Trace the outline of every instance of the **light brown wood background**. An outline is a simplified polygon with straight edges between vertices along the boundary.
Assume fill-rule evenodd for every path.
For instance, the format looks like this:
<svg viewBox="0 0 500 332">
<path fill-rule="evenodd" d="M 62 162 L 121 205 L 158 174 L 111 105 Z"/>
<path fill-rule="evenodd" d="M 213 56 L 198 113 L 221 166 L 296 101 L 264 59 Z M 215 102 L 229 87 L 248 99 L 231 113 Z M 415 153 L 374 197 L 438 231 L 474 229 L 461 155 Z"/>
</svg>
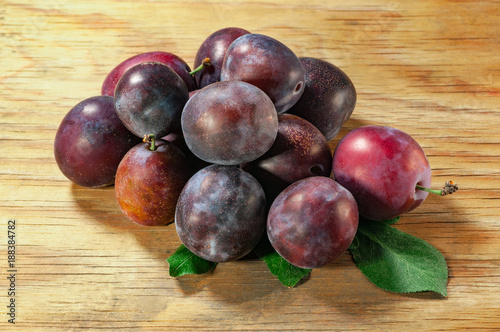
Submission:
<svg viewBox="0 0 500 332">
<path fill-rule="evenodd" d="M 122 1 L 4 0 L 0 4 L 0 302 L 0 330 L 36 331 L 129 330 L 154 331 L 234 330 L 271 331 L 374 330 L 420 331 L 499 330 L 500 326 L 500 1 L 295 1 Z M 449 265 L 450 276 L 447 299 L 431 293 L 405 295 L 389 293 L 375 287 L 358 271 L 347 251 L 336 263 L 313 271 L 308 280 L 294 290 L 283 287 L 260 260 L 252 259 L 222 264 L 210 275 L 170 278 L 165 260 L 180 244 L 173 225 L 147 228 L 134 225 L 123 217 L 115 201 L 113 187 L 93 190 L 72 185 L 59 171 L 53 157 L 53 137 L 62 118 L 79 101 L 100 93 L 101 83 L 108 72 L 121 61 L 137 53 L 159 50 L 175 53 L 192 65 L 198 46 L 212 31 L 232 25 L 271 36 L 287 44 L 298 55 L 324 58 L 343 69 L 352 79 L 359 93 L 355 112 L 336 139 L 331 140 L 332 149 L 346 132 L 364 124 L 392 125 L 411 134 L 426 150 L 433 172 L 433 182 L 437 188 L 450 178 L 462 186 L 458 194 L 446 197 L 430 197 L 420 208 L 402 218 L 398 228 L 430 242 L 443 253 Z M 16 326 L 7 324 L 7 221 L 13 218 L 17 223 Z"/>
</svg>

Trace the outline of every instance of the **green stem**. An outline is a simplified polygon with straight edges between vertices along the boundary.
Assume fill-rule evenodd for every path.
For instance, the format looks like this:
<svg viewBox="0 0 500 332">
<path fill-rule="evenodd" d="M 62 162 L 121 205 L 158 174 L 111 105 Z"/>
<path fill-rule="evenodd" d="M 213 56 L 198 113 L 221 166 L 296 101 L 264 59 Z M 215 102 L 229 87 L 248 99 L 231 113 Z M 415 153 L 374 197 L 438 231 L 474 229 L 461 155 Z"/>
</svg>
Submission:
<svg viewBox="0 0 500 332">
<path fill-rule="evenodd" d="M 211 60 L 209 58 L 205 58 L 200 65 L 189 73 L 191 75 L 193 75 L 202 70 L 206 67 L 212 66 L 211 65 Z"/>
<path fill-rule="evenodd" d="M 442 195 L 442 190 L 437 190 L 424 187 L 417 184 L 416 187 L 417 190 L 420 190 L 428 192 L 433 194 Z"/>
<path fill-rule="evenodd" d="M 458 185 L 456 184 L 452 181 L 447 181 L 443 187 L 442 190 L 437 190 L 431 189 L 421 186 L 417 184 L 416 186 L 416 190 L 422 190 L 430 193 L 435 194 L 442 196 L 454 193 L 455 192 L 459 189 Z"/>
<path fill-rule="evenodd" d="M 151 139 L 151 144 L 150 149 L 151 151 L 155 151 L 156 150 L 155 139 L 154 135 L 150 135 Z"/>
<path fill-rule="evenodd" d="M 144 135 L 143 142 L 150 142 L 150 149 L 151 151 L 155 151 L 157 148 L 155 144 L 155 138 L 154 134 L 150 134 L 148 135 Z"/>
</svg>

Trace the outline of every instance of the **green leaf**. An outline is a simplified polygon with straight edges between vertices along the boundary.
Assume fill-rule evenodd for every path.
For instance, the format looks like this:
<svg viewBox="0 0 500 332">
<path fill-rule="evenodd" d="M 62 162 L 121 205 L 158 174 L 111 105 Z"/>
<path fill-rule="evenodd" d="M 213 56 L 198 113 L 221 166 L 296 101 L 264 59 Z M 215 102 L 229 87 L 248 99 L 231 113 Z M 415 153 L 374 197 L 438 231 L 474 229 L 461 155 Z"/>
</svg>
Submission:
<svg viewBox="0 0 500 332">
<path fill-rule="evenodd" d="M 254 250 L 254 251 L 259 258 L 265 262 L 270 272 L 277 277 L 282 284 L 290 288 L 294 286 L 311 272 L 311 269 L 304 269 L 293 265 L 280 256 L 274 249 L 269 242 L 266 235 L 263 238 Z"/>
<path fill-rule="evenodd" d="M 214 270 L 218 263 L 208 261 L 198 256 L 193 253 L 182 244 L 179 247 L 167 260 L 169 264 L 169 272 L 170 276 L 174 277 L 178 277 L 183 275 L 192 274 L 203 274 Z"/>
<path fill-rule="evenodd" d="M 385 290 L 400 293 L 408 293 L 426 291 L 432 291 L 447 297 L 448 269 L 445 259 L 437 249 L 425 241 L 394 228 L 383 222 L 368 220 L 360 220 L 355 240 L 349 249 L 358 268 L 377 286 Z"/>
</svg>

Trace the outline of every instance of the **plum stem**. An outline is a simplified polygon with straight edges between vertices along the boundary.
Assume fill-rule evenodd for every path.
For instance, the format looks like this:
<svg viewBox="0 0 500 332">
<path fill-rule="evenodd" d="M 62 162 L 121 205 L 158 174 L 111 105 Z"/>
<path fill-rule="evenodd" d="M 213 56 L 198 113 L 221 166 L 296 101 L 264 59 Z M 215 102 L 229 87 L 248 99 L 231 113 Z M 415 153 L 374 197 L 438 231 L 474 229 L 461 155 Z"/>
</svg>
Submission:
<svg viewBox="0 0 500 332">
<path fill-rule="evenodd" d="M 440 195 L 442 196 L 454 193 L 455 192 L 459 189 L 458 185 L 456 184 L 452 181 L 447 181 L 441 190 L 437 190 L 424 187 L 417 184 L 416 186 L 416 190 L 421 190 L 434 194 Z"/>
<path fill-rule="evenodd" d="M 206 57 L 202 62 L 196 69 L 193 70 L 188 74 L 193 75 L 202 70 L 206 67 L 207 67 L 211 66 L 211 62 L 210 58 Z"/>
<path fill-rule="evenodd" d="M 156 149 L 155 141 L 155 137 L 154 134 L 152 134 L 146 135 L 148 134 L 144 135 L 143 142 L 149 142 L 151 143 L 150 148 L 151 151 L 155 151 Z"/>
</svg>

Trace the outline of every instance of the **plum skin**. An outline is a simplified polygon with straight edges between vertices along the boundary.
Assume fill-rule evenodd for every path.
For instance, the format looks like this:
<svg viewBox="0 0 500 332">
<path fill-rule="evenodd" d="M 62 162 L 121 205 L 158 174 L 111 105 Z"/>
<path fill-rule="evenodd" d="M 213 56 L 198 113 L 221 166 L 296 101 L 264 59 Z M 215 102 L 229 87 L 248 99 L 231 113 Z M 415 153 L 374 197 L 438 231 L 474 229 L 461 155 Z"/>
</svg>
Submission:
<svg viewBox="0 0 500 332">
<path fill-rule="evenodd" d="M 351 80 L 342 70 L 330 63 L 324 60 L 310 57 L 301 57 L 299 59 L 305 71 L 305 87 L 304 92 L 298 102 L 288 110 L 288 113 L 297 115 L 309 121 L 321 131 L 327 140 L 333 139 L 338 133 L 343 125 L 353 113 L 355 106 L 357 97 L 355 88 Z"/>
<path fill-rule="evenodd" d="M 396 128 L 385 126 L 368 125 L 354 129 L 343 137 L 335 149 L 333 157 L 333 175 L 336 181 L 349 190 L 356 199 L 359 209 L 360 215 L 368 219 L 377 220 L 388 220 L 411 211 L 420 205 L 429 194 L 424 191 L 414 189 L 417 184 L 429 188 L 431 184 L 431 169 L 425 153 L 421 147 L 410 135 Z"/>
<path fill-rule="evenodd" d="M 269 36 L 258 34 L 246 34 L 237 38 L 229 47 L 225 56 L 221 72 L 221 81 L 235 80 L 244 81 L 256 86 L 265 92 L 271 99 L 275 105 L 277 113 L 284 113 L 298 101 L 304 90 L 304 70 L 297 56 L 285 45 L 279 41 Z"/>
<path fill-rule="evenodd" d="M 189 93 L 183 80 L 169 67 L 163 64 L 155 62 L 147 62 L 135 65 L 124 73 L 116 86 L 115 93 L 115 106 L 117 114 L 125 126 L 138 137 L 152 134 L 156 137 L 162 137 L 167 135 L 177 128 L 180 124 L 181 112 L 189 97 Z"/>
<path fill-rule="evenodd" d="M 296 182 L 280 193 L 271 206 L 268 214 L 267 229 L 268 237 L 273 248 L 286 260 L 293 265 L 309 269 L 322 267 L 336 260 L 347 249 L 354 239 L 357 230 L 359 219 L 357 204 L 351 193 L 331 178 L 319 176 L 305 178 Z"/>
<path fill-rule="evenodd" d="M 169 52 L 153 51 L 135 55 L 125 60 L 119 64 L 110 72 L 108 74 L 103 82 L 101 89 L 101 95 L 114 96 L 116 86 L 119 80 L 126 71 L 132 67 L 140 63 L 151 62 L 157 62 L 162 63 L 173 69 L 184 81 L 189 91 L 195 90 L 196 86 L 193 77 L 189 74 L 191 70 L 188 64 L 178 56 Z"/>
<path fill-rule="evenodd" d="M 174 143 L 159 139 L 155 140 L 156 150 L 150 151 L 151 143 L 141 143 L 132 148 L 123 158 L 118 167 L 115 184 L 115 195 L 117 202 L 125 216 L 130 220 L 138 224 L 146 226 L 156 226 L 168 224 L 174 221 L 175 209 L 179 195 L 192 174 L 189 160 Z"/>
<path fill-rule="evenodd" d="M 175 222 L 177 234 L 184 245 L 193 253 L 209 261 L 218 262 L 224 262 L 236 260 L 249 253 L 257 244 L 265 230 L 266 220 L 266 202 L 265 195 L 258 181 L 248 173 L 235 166 L 211 165 L 199 171 L 188 181 L 179 198 L 176 209 Z"/>
<path fill-rule="evenodd" d="M 124 155 L 141 140 L 134 135 L 122 124 L 115 111 L 113 98 L 108 96 L 94 96 L 81 101 L 68 112 L 58 127 L 54 143 L 54 152 L 56 163 L 64 175 L 70 180 L 80 186 L 93 188 L 109 186 L 113 184 L 118 166 Z"/>
<path fill-rule="evenodd" d="M 272 102 L 264 92 L 251 84 L 239 81 L 227 81 L 214 83 L 200 90 L 189 99 L 184 108 L 181 117 L 181 126 L 185 141 L 190 150 L 199 158 L 207 162 L 224 165 L 236 165 L 254 160 L 264 154 L 274 143 L 278 130 L 278 122 L 276 110 Z"/>
<path fill-rule="evenodd" d="M 200 66 L 205 58 L 210 58 L 211 66 L 205 68 L 194 75 L 196 83 L 198 88 L 202 88 L 210 84 L 220 81 L 222 64 L 227 50 L 232 42 L 239 37 L 245 34 L 249 34 L 250 32 L 244 29 L 233 27 L 228 27 L 216 31 L 206 38 L 200 46 L 195 57 L 194 68 Z"/>
<path fill-rule="evenodd" d="M 261 183 L 270 203 L 277 195 L 289 185 L 304 178 L 312 176 L 330 176 L 332 165 L 332 154 L 328 143 L 325 138 L 319 130 L 309 122 L 297 116 L 284 113 L 286 114 L 278 114 L 278 134 L 273 145 L 265 154 L 254 161 L 241 165 L 242 168 L 250 173 Z"/>
</svg>

